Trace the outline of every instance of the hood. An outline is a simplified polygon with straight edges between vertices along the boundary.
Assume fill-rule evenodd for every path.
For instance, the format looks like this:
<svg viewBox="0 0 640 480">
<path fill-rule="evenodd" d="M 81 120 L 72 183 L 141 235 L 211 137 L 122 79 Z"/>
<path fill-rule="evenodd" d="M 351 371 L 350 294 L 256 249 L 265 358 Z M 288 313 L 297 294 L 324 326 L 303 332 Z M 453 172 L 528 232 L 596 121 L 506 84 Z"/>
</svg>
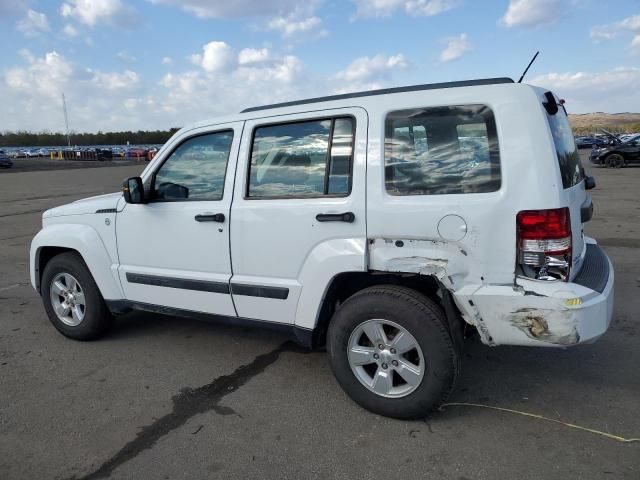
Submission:
<svg viewBox="0 0 640 480">
<path fill-rule="evenodd" d="M 117 192 L 109 194 L 91 197 L 50 209 L 44 212 L 43 218 L 71 215 L 92 214 L 96 213 L 99 210 L 108 210 L 112 209 L 115 212 L 118 202 L 122 196 L 122 192 Z"/>
</svg>

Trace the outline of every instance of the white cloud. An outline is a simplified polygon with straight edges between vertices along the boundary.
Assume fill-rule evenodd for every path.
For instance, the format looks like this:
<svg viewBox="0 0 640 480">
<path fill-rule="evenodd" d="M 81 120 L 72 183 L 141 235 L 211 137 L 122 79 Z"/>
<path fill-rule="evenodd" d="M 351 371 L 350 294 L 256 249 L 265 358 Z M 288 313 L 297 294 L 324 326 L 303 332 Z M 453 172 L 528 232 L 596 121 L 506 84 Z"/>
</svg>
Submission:
<svg viewBox="0 0 640 480">
<path fill-rule="evenodd" d="M 124 63 L 131 64 L 131 63 L 135 63 L 138 59 L 134 56 L 125 51 L 121 51 L 116 54 L 117 58 Z"/>
<path fill-rule="evenodd" d="M 153 93 L 157 103 L 156 107 L 163 115 L 170 114 L 173 120 L 182 124 L 211 117 L 223 113 L 235 112 L 249 106 L 303 97 L 316 93 L 312 86 L 313 82 L 301 78 L 304 68 L 299 59 L 291 54 L 280 58 L 265 49 L 244 49 L 238 54 L 237 63 L 229 65 L 224 69 L 216 71 L 209 71 L 202 69 L 183 72 L 166 74 L 159 83 L 159 90 Z"/>
<path fill-rule="evenodd" d="M 635 112 L 640 111 L 640 91 L 637 87 L 640 83 L 640 68 L 634 67 L 619 67 L 609 71 L 599 72 L 575 72 L 551 73 L 533 78 L 528 83 L 551 89 L 559 96 L 567 100 L 567 109 L 574 113 L 585 113 L 598 111 L 613 112 Z"/>
<path fill-rule="evenodd" d="M 97 87 L 101 89 L 114 90 L 118 90 L 131 89 L 138 85 L 139 81 L 139 75 L 135 72 L 126 69 L 124 72 L 120 73 L 116 72 L 106 73 L 98 71 L 94 72 L 90 81 Z"/>
<path fill-rule="evenodd" d="M 402 10 L 407 14 L 413 16 L 434 16 L 460 6 L 463 0 L 353 0 L 357 7 L 356 17 L 364 18 L 371 17 L 381 17 L 388 16 L 394 13 L 398 10 Z"/>
<path fill-rule="evenodd" d="M 509 28 L 514 27 L 533 27 L 553 23 L 559 19 L 564 13 L 565 6 L 563 0 L 510 0 L 507 11 L 501 19 L 500 23 Z"/>
<path fill-rule="evenodd" d="M 473 49 L 466 33 L 463 33 L 458 36 L 448 38 L 446 48 L 440 53 L 440 62 L 449 62 L 458 59 L 466 53 Z"/>
<path fill-rule="evenodd" d="M 636 34 L 638 35 L 635 35 L 631 43 L 631 52 L 637 55 L 640 55 L 640 34 Z"/>
<path fill-rule="evenodd" d="M 70 38 L 74 38 L 79 35 L 78 31 L 74 26 L 70 24 L 66 24 L 64 28 L 63 29 L 63 34 L 68 37 Z"/>
<path fill-rule="evenodd" d="M 203 54 L 194 54 L 189 57 L 192 63 L 201 67 L 208 72 L 224 71 L 234 66 L 235 60 L 233 49 L 229 45 L 224 42 L 218 41 L 213 41 L 203 45 Z"/>
<path fill-rule="evenodd" d="M 342 79 L 351 82 L 369 81 L 375 77 L 383 77 L 395 71 L 408 67 L 408 62 L 403 54 L 399 54 L 391 56 L 387 56 L 379 54 L 373 57 L 360 57 L 353 61 L 347 68 L 336 75 L 337 79 Z"/>
<path fill-rule="evenodd" d="M 591 29 L 591 38 L 595 41 L 610 40 L 622 34 L 629 32 L 633 33 L 633 37 L 630 44 L 630 50 L 632 54 L 640 54 L 640 15 L 634 15 L 617 22 L 604 25 L 596 26 Z"/>
<path fill-rule="evenodd" d="M 18 67 L 10 69 L 5 73 L 5 82 L 12 89 L 41 96 L 59 96 L 62 92 L 62 90 L 72 77 L 73 70 L 71 64 L 61 55 L 54 51 L 48 53 L 42 58 L 35 58 L 28 50 L 22 50 L 21 55 L 29 64 L 23 68 Z"/>
<path fill-rule="evenodd" d="M 69 0 L 61 5 L 60 9 L 60 13 L 63 17 L 76 20 L 88 26 L 93 27 L 99 24 L 104 23 L 115 25 L 130 26 L 135 20 L 136 15 L 133 9 L 122 3 L 121 0 Z"/>
<path fill-rule="evenodd" d="M 173 6 L 177 6 L 194 15 L 201 18 L 217 18 L 252 17 L 268 15 L 276 15 L 291 11 L 300 5 L 298 0 L 239 0 L 223 1 L 201 0 L 149 0 L 153 3 Z"/>
<path fill-rule="evenodd" d="M 30 9 L 27 12 L 25 17 L 17 23 L 17 29 L 27 36 L 34 36 L 40 33 L 51 31 L 46 14 Z"/>
<path fill-rule="evenodd" d="M 290 37 L 304 35 L 316 37 L 321 37 L 327 35 L 327 30 L 323 28 L 322 20 L 316 16 L 303 17 L 299 13 L 295 12 L 286 16 L 281 16 L 275 17 L 268 22 L 268 27 L 273 30 L 279 31 L 283 37 L 288 38 Z"/>
<path fill-rule="evenodd" d="M 0 84 L 0 97 L 6 99 L 3 105 L 8 118 L 3 127 L 9 129 L 27 128 L 31 130 L 48 129 L 58 131 L 62 128 L 61 119 L 61 93 L 65 93 L 67 98 L 72 129 L 80 125 L 83 130 L 94 130 L 146 128 L 148 120 L 143 116 L 137 117 L 126 110 L 125 100 L 137 98 L 146 103 L 148 99 L 141 88 L 139 74 L 129 70 L 122 72 L 105 72 L 79 68 L 56 51 L 47 52 L 43 57 L 36 57 L 27 50 L 23 49 L 18 52 L 24 61 L 24 65 L 11 68 L 5 73 Z"/>
<path fill-rule="evenodd" d="M 167 56 L 166 56 L 162 58 L 161 63 L 164 65 L 170 65 L 173 63 L 173 59 L 171 57 Z"/>
<path fill-rule="evenodd" d="M 244 48 L 238 55 L 238 64 L 243 65 L 263 62 L 269 59 L 269 52 L 267 48 L 258 49 L 250 48 Z"/>
</svg>

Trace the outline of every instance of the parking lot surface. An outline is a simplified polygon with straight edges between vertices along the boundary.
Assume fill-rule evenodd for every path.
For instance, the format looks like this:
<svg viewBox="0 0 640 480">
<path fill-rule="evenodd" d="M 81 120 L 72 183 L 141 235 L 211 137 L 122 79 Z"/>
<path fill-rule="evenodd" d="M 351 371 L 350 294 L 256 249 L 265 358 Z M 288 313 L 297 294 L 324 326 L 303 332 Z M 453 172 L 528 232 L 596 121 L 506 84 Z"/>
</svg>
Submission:
<svg viewBox="0 0 640 480">
<path fill-rule="evenodd" d="M 487 479 L 640 479 L 640 442 L 622 442 L 606 436 L 518 414 L 470 406 L 450 406 L 422 421 L 397 421 L 374 415 L 359 408 L 342 392 L 331 374 L 325 352 L 305 352 L 274 333 L 144 313 L 119 318 L 111 334 L 99 341 L 83 343 L 63 338 L 48 322 L 39 297 L 29 285 L 28 254 L 30 240 L 40 227 L 42 210 L 81 198 L 118 190 L 123 178 L 137 174 L 146 164 L 0 174 L 0 479 L 133 478 L 194 479 L 212 478 L 351 479 L 406 478 Z M 587 233 L 599 239 L 616 267 L 616 304 L 612 328 L 597 343 L 564 350 L 506 347 L 487 348 L 474 339 L 467 340 L 463 373 L 451 402 L 480 404 L 527 412 L 627 438 L 640 437 L 640 221 L 640 168 L 589 170 L 596 178 L 594 219 L 586 226 Z"/>
</svg>

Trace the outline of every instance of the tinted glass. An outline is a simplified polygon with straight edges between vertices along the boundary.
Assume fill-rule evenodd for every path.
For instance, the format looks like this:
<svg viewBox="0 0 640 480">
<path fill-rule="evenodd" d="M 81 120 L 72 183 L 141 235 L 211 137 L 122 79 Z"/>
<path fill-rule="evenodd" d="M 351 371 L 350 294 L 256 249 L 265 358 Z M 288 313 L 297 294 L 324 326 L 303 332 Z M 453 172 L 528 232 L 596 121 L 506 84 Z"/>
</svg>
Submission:
<svg viewBox="0 0 640 480">
<path fill-rule="evenodd" d="M 558 112 L 554 115 L 547 115 L 557 154 L 564 189 L 569 188 L 581 182 L 584 176 L 579 155 L 575 143 L 574 137 L 564 108 L 559 108 Z"/>
<path fill-rule="evenodd" d="M 419 195 L 481 193 L 496 191 L 500 188 L 500 158 L 494 116 L 488 107 L 481 105 L 439 107 L 391 112 L 387 117 L 385 124 L 385 174 L 387 191 L 394 195 Z"/>
<path fill-rule="evenodd" d="M 233 137 L 233 131 L 221 132 L 198 136 L 187 140 L 176 149 L 160 168 L 156 174 L 154 183 L 153 198 L 158 201 L 195 200 L 220 200 L 223 194 L 226 169 Z"/>
<path fill-rule="evenodd" d="M 351 162 L 353 146 L 353 127 L 351 119 L 328 119 L 267 126 L 257 128 L 254 135 L 249 176 L 248 198 L 280 197 L 297 197 L 348 194 L 350 188 Z"/>
<path fill-rule="evenodd" d="M 340 118 L 335 120 L 332 138 L 331 154 L 327 194 L 348 194 L 350 191 L 351 165 L 353 153 L 353 129 L 354 127 L 352 118 Z"/>
</svg>

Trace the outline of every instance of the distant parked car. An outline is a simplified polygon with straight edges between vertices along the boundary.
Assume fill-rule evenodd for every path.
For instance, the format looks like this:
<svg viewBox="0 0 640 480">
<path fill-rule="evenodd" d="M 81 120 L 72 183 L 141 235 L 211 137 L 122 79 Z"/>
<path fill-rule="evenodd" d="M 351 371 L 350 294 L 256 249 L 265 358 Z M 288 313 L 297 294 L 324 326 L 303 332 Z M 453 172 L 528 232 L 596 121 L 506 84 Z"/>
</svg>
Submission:
<svg viewBox="0 0 640 480">
<path fill-rule="evenodd" d="M 594 136 L 580 136 L 575 138 L 577 148 L 582 149 L 587 148 L 600 147 L 604 146 L 608 143 L 605 139 Z"/>
<path fill-rule="evenodd" d="M 6 154 L 3 150 L 0 150 L 0 167 L 3 168 L 10 168 L 14 165 L 12 161 Z"/>
<path fill-rule="evenodd" d="M 157 153 L 158 152 L 158 148 L 152 147 L 147 151 L 146 160 L 149 161 L 153 159 Z"/>
<path fill-rule="evenodd" d="M 95 151 L 97 155 L 97 159 L 101 161 L 107 160 L 111 160 L 113 157 L 113 152 L 111 149 L 107 148 L 96 148 Z"/>
<path fill-rule="evenodd" d="M 133 147 L 126 150 L 126 157 L 141 158 L 147 157 L 148 149 L 141 148 L 137 147 Z"/>
<path fill-rule="evenodd" d="M 640 133 L 630 137 L 625 141 L 620 142 L 616 144 L 607 146 L 603 148 L 594 148 L 591 153 L 590 160 L 593 164 L 613 168 L 619 168 L 634 163 L 640 163 Z"/>
</svg>

